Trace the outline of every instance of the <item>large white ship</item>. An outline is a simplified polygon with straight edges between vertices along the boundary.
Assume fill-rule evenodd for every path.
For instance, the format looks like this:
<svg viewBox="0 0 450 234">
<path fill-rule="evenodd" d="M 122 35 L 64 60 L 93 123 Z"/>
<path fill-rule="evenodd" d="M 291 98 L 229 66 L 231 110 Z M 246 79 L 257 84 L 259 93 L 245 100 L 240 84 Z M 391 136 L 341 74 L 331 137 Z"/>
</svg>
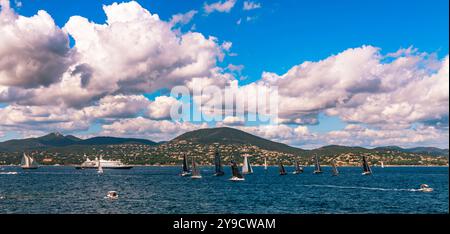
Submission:
<svg viewBox="0 0 450 234">
<path fill-rule="evenodd" d="M 100 163 L 103 169 L 130 169 L 133 167 L 128 165 L 123 164 L 120 160 L 110 160 L 98 159 L 96 156 L 95 160 L 91 160 L 88 158 L 86 158 L 86 161 L 81 164 L 82 165 L 76 167 L 76 169 L 98 169 Z"/>
</svg>

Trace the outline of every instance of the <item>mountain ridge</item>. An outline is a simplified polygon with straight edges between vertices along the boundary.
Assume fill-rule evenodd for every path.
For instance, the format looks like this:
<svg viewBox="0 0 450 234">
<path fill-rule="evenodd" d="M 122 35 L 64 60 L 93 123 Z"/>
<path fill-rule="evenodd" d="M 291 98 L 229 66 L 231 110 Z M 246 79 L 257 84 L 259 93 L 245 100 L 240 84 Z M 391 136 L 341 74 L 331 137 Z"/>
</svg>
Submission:
<svg viewBox="0 0 450 234">
<path fill-rule="evenodd" d="M 397 146 L 382 146 L 371 149 L 358 146 L 328 145 L 313 149 L 308 150 L 269 140 L 246 132 L 238 129 L 227 127 L 221 127 L 219 128 L 210 128 L 200 129 L 184 133 L 176 137 L 169 141 L 160 141 L 158 142 L 146 139 L 138 138 L 125 138 L 105 136 L 98 136 L 85 139 L 82 139 L 72 135 L 65 135 L 55 132 L 39 137 L 9 140 L 0 143 L 0 151 L 18 151 L 47 148 L 51 147 L 82 146 L 129 144 L 142 144 L 152 146 L 183 141 L 205 144 L 212 144 L 216 143 L 223 144 L 245 144 L 257 146 L 262 149 L 295 154 L 315 154 L 324 155 L 334 153 L 379 151 L 384 152 L 391 151 L 422 154 L 437 156 L 449 156 L 449 150 L 435 147 L 422 147 L 404 148 Z"/>
<path fill-rule="evenodd" d="M 267 150 L 279 151 L 289 153 L 301 153 L 305 151 L 304 149 L 294 147 L 281 143 L 265 139 L 237 129 L 226 127 L 219 128 L 210 128 L 200 129 L 184 133 L 168 142 L 184 141 L 183 140 L 194 142 L 196 143 L 209 144 L 219 143 L 224 144 L 248 144 L 260 147 L 261 148 Z"/>
<path fill-rule="evenodd" d="M 151 145 L 156 145 L 157 143 L 146 139 L 130 138 L 124 138 L 104 136 L 100 136 L 83 139 L 77 137 L 72 135 L 65 135 L 55 132 L 39 137 L 28 138 L 22 139 L 14 139 L 2 142 L 0 142 L 0 150 L 7 151 L 20 151 L 37 149 L 53 147 L 62 147 L 78 145 L 92 146 L 93 145 L 103 145 L 126 144 L 134 144 L 132 143 Z"/>
</svg>

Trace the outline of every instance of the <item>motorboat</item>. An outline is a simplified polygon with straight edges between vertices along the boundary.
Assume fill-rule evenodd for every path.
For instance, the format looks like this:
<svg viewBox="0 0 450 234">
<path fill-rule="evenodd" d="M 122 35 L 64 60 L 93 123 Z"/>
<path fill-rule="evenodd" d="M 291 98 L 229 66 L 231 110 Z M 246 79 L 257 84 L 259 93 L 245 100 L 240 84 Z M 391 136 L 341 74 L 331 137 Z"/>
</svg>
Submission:
<svg viewBox="0 0 450 234">
<path fill-rule="evenodd" d="M 425 184 L 421 184 L 420 187 L 421 188 L 417 191 L 426 192 L 432 192 L 433 190 L 433 188 L 430 188 L 429 185 Z"/>
<path fill-rule="evenodd" d="M 115 191 L 109 191 L 106 196 L 105 198 L 109 199 L 113 199 L 114 200 L 119 198 L 119 196 L 117 192 Z"/>
</svg>

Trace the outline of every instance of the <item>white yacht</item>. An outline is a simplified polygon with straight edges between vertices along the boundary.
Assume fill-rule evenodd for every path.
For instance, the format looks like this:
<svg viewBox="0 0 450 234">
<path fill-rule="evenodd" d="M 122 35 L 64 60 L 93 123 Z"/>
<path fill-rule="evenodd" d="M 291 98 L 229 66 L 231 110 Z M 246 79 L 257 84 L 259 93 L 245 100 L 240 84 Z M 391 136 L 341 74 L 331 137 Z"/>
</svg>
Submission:
<svg viewBox="0 0 450 234">
<path fill-rule="evenodd" d="M 120 160 L 105 160 L 101 158 L 99 160 L 96 156 L 95 160 L 90 160 L 90 159 L 86 157 L 86 161 L 81 164 L 81 165 L 76 167 L 76 169 L 99 169 L 100 165 L 102 169 L 130 169 L 133 167 L 128 165 L 123 164 Z"/>
</svg>

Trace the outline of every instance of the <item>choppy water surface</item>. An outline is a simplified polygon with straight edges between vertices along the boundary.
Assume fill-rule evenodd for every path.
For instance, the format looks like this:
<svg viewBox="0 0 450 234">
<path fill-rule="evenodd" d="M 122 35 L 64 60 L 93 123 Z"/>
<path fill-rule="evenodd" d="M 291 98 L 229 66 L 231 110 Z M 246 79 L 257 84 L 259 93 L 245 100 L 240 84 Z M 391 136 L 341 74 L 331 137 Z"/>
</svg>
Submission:
<svg viewBox="0 0 450 234">
<path fill-rule="evenodd" d="M 370 176 L 362 176 L 360 168 L 352 167 L 340 168 L 341 175 L 335 177 L 331 176 L 331 168 L 324 167 L 325 173 L 318 175 L 312 175 L 313 168 L 305 168 L 305 174 L 278 176 L 278 167 L 272 167 L 266 172 L 260 167 L 254 167 L 255 174 L 245 176 L 244 182 L 230 182 L 230 169 L 226 167 L 226 175 L 222 177 L 213 177 L 213 167 L 201 167 L 203 179 L 197 180 L 178 176 L 179 167 L 136 167 L 130 170 L 105 170 L 104 175 L 97 175 L 96 170 L 76 170 L 72 167 L 42 167 L 36 170 L 25 171 L 17 167 L 2 167 L 0 169 L 0 213 L 448 213 L 449 192 L 448 167 L 401 167 L 373 168 L 374 174 Z M 119 200 L 110 200 L 103 198 L 110 189 L 119 192 Z M 435 189 L 430 193 L 425 193 L 415 190 L 424 183 Z M 289 173 L 294 169 L 287 166 Z"/>
</svg>

